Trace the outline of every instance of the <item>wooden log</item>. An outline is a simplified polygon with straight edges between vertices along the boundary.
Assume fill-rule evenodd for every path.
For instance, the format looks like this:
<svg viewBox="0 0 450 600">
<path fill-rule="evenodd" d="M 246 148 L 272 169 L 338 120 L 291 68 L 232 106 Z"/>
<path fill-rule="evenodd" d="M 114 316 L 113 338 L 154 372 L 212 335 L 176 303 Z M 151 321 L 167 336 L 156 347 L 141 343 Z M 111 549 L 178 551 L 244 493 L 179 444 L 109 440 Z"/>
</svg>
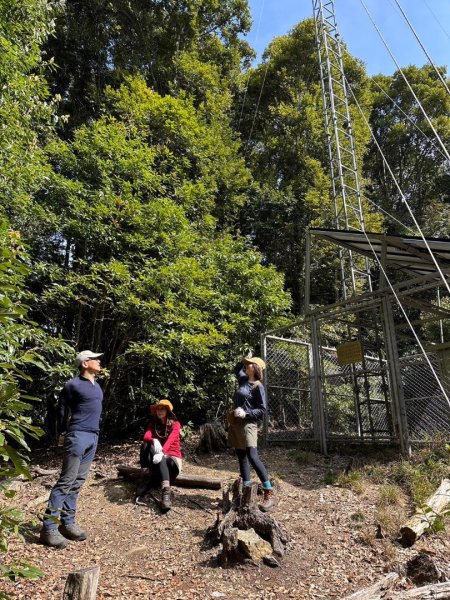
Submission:
<svg viewBox="0 0 450 600">
<path fill-rule="evenodd" d="M 426 500 L 424 508 L 419 509 L 407 522 L 400 530 L 401 540 L 404 545 L 411 546 L 427 529 L 431 527 L 437 517 L 441 515 L 446 508 L 450 506 L 450 479 L 443 479 L 439 487 L 433 495 Z"/>
<path fill-rule="evenodd" d="M 450 600 L 450 581 L 441 583 L 420 587 L 401 592 L 386 596 L 385 600 Z"/>
<path fill-rule="evenodd" d="M 387 575 L 381 580 L 371 586 L 356 592 L 351 595 L 344 598 L 343 600 L 386 600 L 386 593 L 400 577 L 395 571 Z"/>
<path fill-rule="evenodd" d="M 210 489 L 217 490 L 221 489 L 221 480 L 216 478 L 207 477 L 196 475 L 180 474 L 171 484 L 178 487 L 197 488 Z M 137 481 L 144 481 L 149 478 L 148 472 L 143 471 L 139 468 L 126 465 L 117 465 L 118 475 L 130 479 Z"/>
<path fill-rule="evenodd" d="M 95 566 L 93 567 L 83 568 L 68 575 L 65 586 L 63 596 L 63 600 L 95 600 L 97 592 L 100 570 L 100 566 Z"/>
<path fill-rule="evenodd" d="M 373 585 L 344 598 L 343 600 L 450 600 L 450 582 L 446 582 L 423 586 L 397 592 L 391 590 L 394 585 L 399 579 L 398 573 L 390 573 L 385 577 Z"/>
</svg>

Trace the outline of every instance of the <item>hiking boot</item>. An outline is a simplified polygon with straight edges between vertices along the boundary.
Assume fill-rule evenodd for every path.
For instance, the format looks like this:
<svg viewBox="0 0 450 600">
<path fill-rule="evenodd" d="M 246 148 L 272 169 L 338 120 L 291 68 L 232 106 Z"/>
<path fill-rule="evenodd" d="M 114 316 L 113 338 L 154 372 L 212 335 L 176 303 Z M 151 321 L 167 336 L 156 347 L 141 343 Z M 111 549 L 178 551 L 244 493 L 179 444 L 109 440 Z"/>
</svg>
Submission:
<svg viewBox="0 0 450 600">
<path fill-rule="evenodd" d="M 164 487 L 166 488 L 162 488 L 161 501 L 161 511 L 166 512 L 170 510 L 172 506 L 171 499 L 171 492 L 170 487 Z"/>
<path fill-rule="evenodd" d="M 270 512 L 274 507 L 276 503 L 275 498 L 273 491 L 273 489 L 265 489 L 263 490 L 264 496 L 264 498 L 262 502 L 259 506 L 260 510 L 263 512 Z"/>
<path fill-rule="evenodd" d="M 88 536 L 86 532 L 79 527 L 76 523 L 70 523 L 72 524 L 62 525 L 59 528 L 60 533 L 66 538 L 70 540 L 77 541 L 82 541 L 86 540 Z"/>
<path fill-rule="evenodd" d="M 62 549 L 66 548 L 69 544 L 69 540 L 65 537 L 56 529 L 48 529 L 42 528 L 40 532 L 39 538 L 39 542 L 47 546 Z"/>
</svg>

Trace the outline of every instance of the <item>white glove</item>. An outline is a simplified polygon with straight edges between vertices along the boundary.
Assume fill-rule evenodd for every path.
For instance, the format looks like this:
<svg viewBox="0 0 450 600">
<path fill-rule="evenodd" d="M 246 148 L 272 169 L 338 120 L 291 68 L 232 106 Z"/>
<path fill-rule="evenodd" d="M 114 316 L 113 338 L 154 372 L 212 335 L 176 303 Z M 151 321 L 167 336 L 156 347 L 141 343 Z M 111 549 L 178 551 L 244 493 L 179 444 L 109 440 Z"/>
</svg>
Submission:
<svg viewBox="0 0 450 600">
<path fill-rule="evenodd" d="M 159 441 L 160 440 L 154 439 L 153 438 L 152 444 L 153 442 L 153 446 L 155 453 L 155 454 L 162 453 L 162 446 Z"/>
<path fill-rule="evenodd" d="M 240 407 L 239 407 L 235 409 L 234 412 L 235 417 L 240 418 L 245 418 L 246 416 L 246 414 L 244 410 Z"/>
<path fill-rule="evenodd" d="M 153 464 L 159 464 L 163 458 L 164 456 L 165 455 L 161 452 L 156 454 L 153 457 Z"/>
</svg>

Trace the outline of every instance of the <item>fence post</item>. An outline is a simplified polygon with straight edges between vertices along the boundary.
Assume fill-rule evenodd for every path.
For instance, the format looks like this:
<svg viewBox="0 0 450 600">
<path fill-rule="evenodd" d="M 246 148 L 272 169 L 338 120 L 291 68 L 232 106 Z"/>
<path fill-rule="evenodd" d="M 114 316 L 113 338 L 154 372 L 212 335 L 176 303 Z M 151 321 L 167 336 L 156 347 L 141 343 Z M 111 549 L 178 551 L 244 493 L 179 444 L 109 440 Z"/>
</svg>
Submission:
<svg viewBox="0 0 450 600">
<path fill-rule="evenodd" d="M 325 420 L 325 407 L 323 399 L 322 386 L 322 380 L 321 376 L 322 370 L 320 351 L 319 332 L 317 319 L 313 317 L 311 321 L 312 353 L 313 360 L 312 367 L 314 397 L 317 408 L 313 413 L 314 418 L 317 418 L 317 426 L 314 422 L 314 430 L 318 429 L 320 446 L 322 454 L 327 455 L 327 440 Z"/>
<path fill-rule="evenodd" d="M 264 374 L 264 380 L 266 392 L 267 405 L 267 409 L 263 419 L 263 445 L 264 447 L 268 445 L 268 432 L 269 410 L 268 375 L 267 343 L 267 335 L 262 333 L 261 338 L 261 342 L 262 358 L 266 364 L 266 368 Z"/>
<path fill-rule="evenodd" d="M 394 424 L 394 430 L 397 434 L 399 441 L 402 454 L 409 457 L 411 453 L 408 424 L 404 394 L 397 343 L 395 325 L 390 301 L 387 295 L 385 294 L 382 301 L 383 326 L 386 345 L 387 362 L 389 371 L 390 389 L 392 405 L 392 413 Z"/>
</svg>

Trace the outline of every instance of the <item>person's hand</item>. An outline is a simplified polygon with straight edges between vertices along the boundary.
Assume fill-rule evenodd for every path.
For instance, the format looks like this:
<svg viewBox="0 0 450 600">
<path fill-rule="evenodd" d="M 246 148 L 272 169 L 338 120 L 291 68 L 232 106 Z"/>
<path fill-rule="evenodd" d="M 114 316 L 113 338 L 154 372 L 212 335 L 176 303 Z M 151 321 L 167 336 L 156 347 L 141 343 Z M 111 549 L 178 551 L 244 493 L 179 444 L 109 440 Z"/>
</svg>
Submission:
<svg viewBox="0 0 450 600">
<path fill-rule="evenodd" d="M 163 458 L 164 454 L 162 452 L 155 454 L 153 457 L 153 464 L 159 464 Z"/>
<path fill-rule="evenodd" d="M 162 451 L 162 446 L 158 439 L 153 439 L 152 444 L 153 442 L 153 446 L 155 453 L 156 454 L 161 453 Z"/>
<path fill-rule="evenodd" d="M 63 433 L 59 435 L 57 443 L 57 447 L 62 447 L 64 446 L 65 438 L 66 433 Z"/>
<path fill-rule="evenodd" d="M 239 407 L 235 409 L 234 412 L 235 417 L 240 418 L 245 418 L 246 416 L 246 414 L 244 410 L 240 407 Z"/>
</svg>

